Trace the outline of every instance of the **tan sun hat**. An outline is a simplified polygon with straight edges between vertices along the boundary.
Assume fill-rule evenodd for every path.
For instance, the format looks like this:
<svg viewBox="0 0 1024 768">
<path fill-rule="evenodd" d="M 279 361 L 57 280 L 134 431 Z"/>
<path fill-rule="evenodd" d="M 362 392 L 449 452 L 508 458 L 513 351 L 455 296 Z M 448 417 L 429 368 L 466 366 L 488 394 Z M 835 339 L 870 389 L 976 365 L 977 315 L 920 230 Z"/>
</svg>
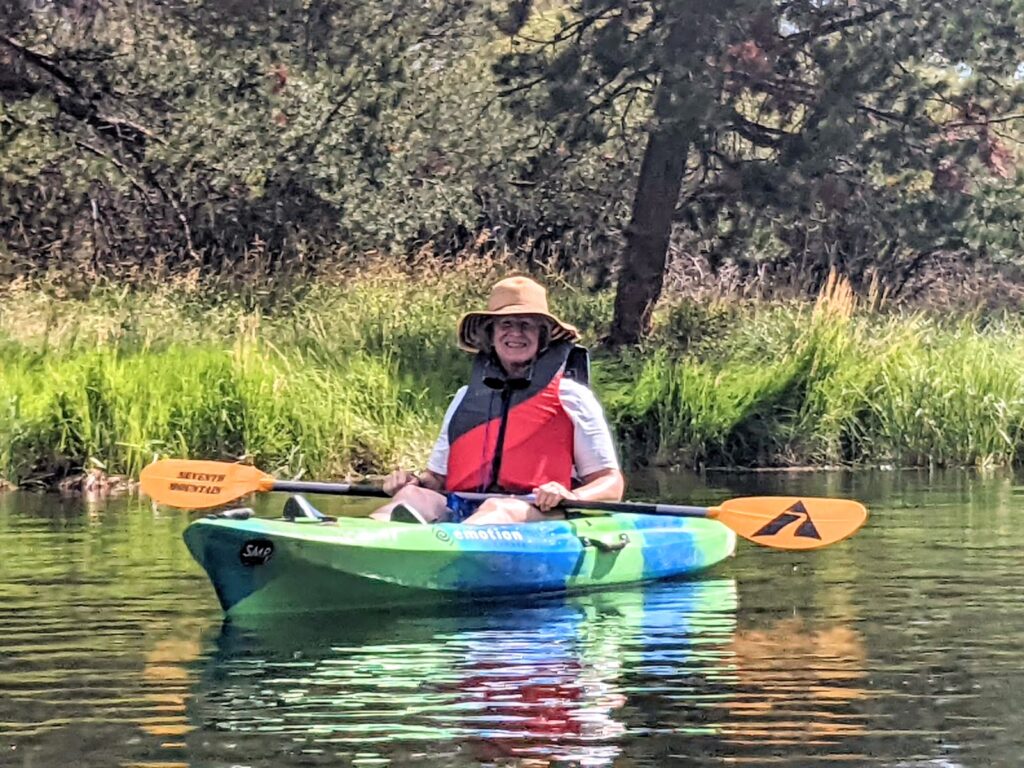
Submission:
<svg viewBox="0 0 1024 768">
<path fill-rule="evenodd" d="M 526 276 L 513 276 L 504 279 L 493 285 L 486 310 L 465 313 L 458 322 L 458 344 L 461 349 L 471 352 L 490 350 L 491 342 L 488 324 L 495 317 L 511 315 L 530 315 L 541 316 L 547 320 L 550 328 L 549 341 L 576 341 L 581 337 L 578 328 L 562 321 L 549 312 L 546 289 L 537 282 Z"/>
</svg>

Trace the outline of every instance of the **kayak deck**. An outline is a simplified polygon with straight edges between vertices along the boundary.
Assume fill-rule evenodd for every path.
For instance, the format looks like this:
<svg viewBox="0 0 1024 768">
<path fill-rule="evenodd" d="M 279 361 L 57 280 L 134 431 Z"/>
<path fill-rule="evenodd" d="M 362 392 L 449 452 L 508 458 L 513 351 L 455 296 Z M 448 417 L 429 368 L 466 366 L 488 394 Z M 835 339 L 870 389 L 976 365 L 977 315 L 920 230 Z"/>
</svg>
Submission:
<svg viewBox="0 0 1024 768">
<path fill-rule="evenodd" d="M 446 523 L 426 526 L 346 517 L 334 521 L 207 517 L 192 523 L 183 535 L 190 552 L 208 574 L 223 608 L 230 615 L 376 607 L 574 590 L 688 575 L 709 568 L 735 552 L 736 535 L 722 523 L 707 519 L 617 513 L 527 524 L 478 526 Z"/>
</svg>

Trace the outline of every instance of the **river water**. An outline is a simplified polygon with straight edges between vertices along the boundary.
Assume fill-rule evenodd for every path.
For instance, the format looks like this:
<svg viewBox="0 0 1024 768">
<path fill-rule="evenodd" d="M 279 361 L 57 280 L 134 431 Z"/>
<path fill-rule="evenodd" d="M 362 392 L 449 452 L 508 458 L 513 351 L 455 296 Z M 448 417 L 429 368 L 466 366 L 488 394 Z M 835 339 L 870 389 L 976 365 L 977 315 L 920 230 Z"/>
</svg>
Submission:
<svg viewBox="0 0 1024 768">
<path fill-rule="evenodd" d="M 1017 766 L 1024 763 L 1024 528 L 1021 524 L 1024 489 L 1012 476 L 892 472 L 714 476 L 705 482 L 681 475 L 635 476 L 631 497 L 707 505 L 737 495 L 783 494 L 856 497 L 872 510 L 868 525 L 854 537 L 814 553 L 784 553 L 741 541 L 737 556 L 699 579 L 496 606 L 385 615 L 327 615 L 240 627 L 224 624 L 212 590 L 180 539 L 193 513 L 157 508 L 135 499 L 93 503 L 18 493 L 0 494 L 0 766 L 219 766 L 420 765 L 571 766 L 752 765 Z M 318 498 L 328 512 L 358 511 L 366 502 Z M 276 515 L 281 497 L 259 499 L 260 514 Z"/>
</svg>

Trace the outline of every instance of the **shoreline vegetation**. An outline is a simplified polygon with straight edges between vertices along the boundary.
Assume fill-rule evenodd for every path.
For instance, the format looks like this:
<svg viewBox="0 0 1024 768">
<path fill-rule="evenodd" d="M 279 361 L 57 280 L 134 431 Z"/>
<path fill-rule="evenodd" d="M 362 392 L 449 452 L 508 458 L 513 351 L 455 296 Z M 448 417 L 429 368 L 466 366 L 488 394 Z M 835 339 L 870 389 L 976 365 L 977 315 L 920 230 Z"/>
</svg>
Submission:
<svg viewBox="0 0 1024 768">
<path fill-rule="evenodd" d="M 7 287 L 0 305 L 0 486 L 56 489 L 130 484 L 144 465 L 161 456 L 248 461 L 280 477 L 330 479 L 378 475 L 397 465 L 423 466 L 449 398 L 468 373 L 471 358 L 454 347 L 454 325 L 462 311 L 481 304 L 492 279 L 510 270 L 496 262 L 427 260 L 408 268 L 381 264 L 322 278 L 298 291 L 256 301 L 250 296 L 217 294 L 185 281 L 139 291 L 97 286 L 85 299 L 27 284 Z M 876 299 L 857 299 L 844 279 L 831 278 L 814 303 L 666 295 L 654 315 L 654 330 L 643 346 L 611 352 L 598 345 L 611 320 L 613 293 L 590 291 L 559 277 L 542 275 L 558 313 L 580 327 L 592 352 L 592 382 L 613 424 L 626 466 L 653 464 L 750 470 L 815 467 L 888 467 L 1013 466 L 1024 460 L 1024 322 L 1012 313 L 953 316 L 878 308 Z"/>
</svg>

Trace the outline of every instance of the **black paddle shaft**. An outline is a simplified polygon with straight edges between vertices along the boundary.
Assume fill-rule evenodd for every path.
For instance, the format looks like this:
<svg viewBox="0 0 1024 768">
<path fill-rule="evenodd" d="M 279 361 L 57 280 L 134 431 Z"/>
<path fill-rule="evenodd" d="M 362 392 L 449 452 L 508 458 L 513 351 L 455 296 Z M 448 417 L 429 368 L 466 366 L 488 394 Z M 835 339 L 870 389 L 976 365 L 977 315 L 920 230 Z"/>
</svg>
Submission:
<svg viewBox="0 0 1024 768">
<path fill-rule="evenodd" d="M 704 507 L 628 502 L 598 501 L 571 501 L 567 500 L 558 505 L 565 510 L 597 511 L 693 517 L 709 517 L 709 509 Z M 301 481 L 274 481 L 273 491 L 304 493 L 318 493 L 332 495 L 348 495 L 387 498 L 391 497 L 381 488 L 376 486 L 341 483 L 328 483 Z M 457 496 L 474 501 L 480 501 L 490 498 L 514 498 L 533 503 L 534 497 L 529 495 L 511 496 L 489 493 L 458 492 Z"/>
<path fill-rule="evenodd" d="M 273 482 L 273 491 L 301 493 L 316 493 L 330 495 L 346 495 L 391 498 L 382 488 L 376 486 L 341 483 L 298 481 L 282 481 L 278 480 Z"/>
</svg>

